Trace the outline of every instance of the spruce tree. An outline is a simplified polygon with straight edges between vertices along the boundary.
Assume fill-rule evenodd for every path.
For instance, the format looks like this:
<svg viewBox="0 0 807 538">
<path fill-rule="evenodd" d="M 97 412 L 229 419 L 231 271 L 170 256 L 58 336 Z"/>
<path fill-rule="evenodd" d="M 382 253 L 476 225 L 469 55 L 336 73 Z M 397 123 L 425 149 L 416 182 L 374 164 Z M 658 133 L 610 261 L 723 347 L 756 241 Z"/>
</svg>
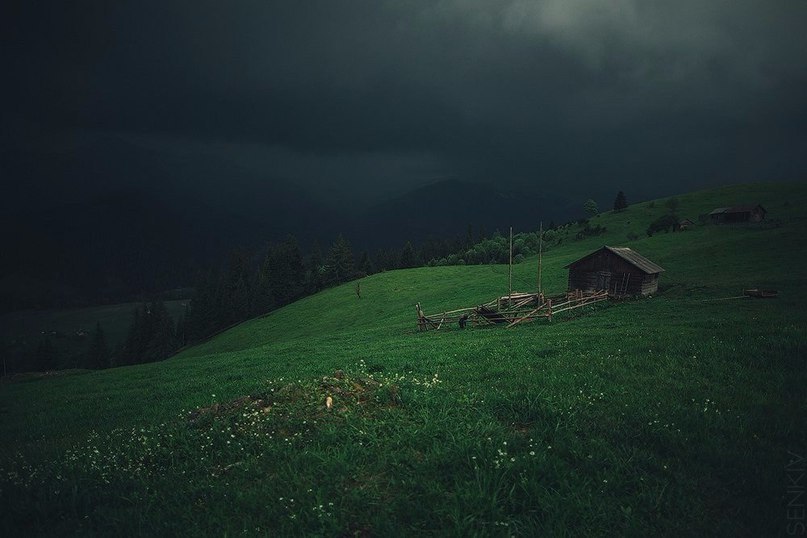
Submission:
<svg viewBox="0 0 807 538">
<path fill-rule="evenodd" d="M 401 252 L 400 261 L 400 268 L 411 268 L 417 266 L 416 254 L 413 246 L 411 242 L 407 241 Z"/>
<path fill-rule="evenodd" d="M 586 214 L 593 217 L 599 213 L 598 205 L 597 205 L 596 201 L 592 199 L 587 199 L 584 203 L 583 207 Z"/>
<path fill-rule="evenodd" d="M 616 196 L 613 208 L 615 212 L 619 212 L 625 210 L 628 206 L 624 192 L 620 190 Z"/>
<path fill-rule="evenodd" d="M 149 322 L 143 326 L 148 328 L 148 333 L 144 335 L 148 342 L 145 355 L 148 361 L 155 361 L 164 359 L 171 355 L 178 347 L 175 335 L 175 326 L 163 302 L 158 300 L 155 300 L 150 303 L 147 318 Z"/>
<path fill-rule="evenodd" d="M 301 253 L 296 238 L 289 236 L 285 241 L 268 249 L 263 265 L 263 272 L 267 280 L 273 301 L 278 306 L 289 304 L 302 296 L 305 290 L 305 277 L 306 273 Z"/>
<path fill-rule="evenodd" d="M 99 369 L 108 368 L 111 363 L 111 354 L 104 332 L 101 327 L 100 322 L 97 322 L 95 330 L 92 336 L 86 356 L 86 362 L 85 367 L 93 369 Z"/>
<path fill-rule="evenodd" d="M 360 257 L 358 268 L 359 272 L 365 275 L 369 275 L 375 272 L 368 251 L 363 251 Z"/>
<path fill-rule="evenodd" d="M 348 281 L 354 277 L 354 263 L 352 251 L 349 242 L 340 234 L 331 248 L 326 262 L 327 270 L 327 280 L 328 284 L 336 284 Z"/>
<path fill-rule="evenodd" d="M 124 347 L 124 355 L 123 359 L 124 364 L 135 364 L 143 362 L 143 354 L 145 349 L 144 334 L 144 315 L 139 307 L 134 310 Z"/>
<path fill-rule="evenodd" d="M 0 357 L 2 357 L 2 371 L 0 371 L 0 376 L 5 377 L 9 370 L 9 366 L 11 362 L 11 346 L 4 340 L 0 340 Z"/>
<path fill-rule="evenodd" d="M 306 289 L 308 293 L 314 293 L 322 289 L 324 284 L 325 264 L 321 248 L 319 242 L 315 240 L 306 264 Z"/>
<path fill-rule="evenodd" d="M 224 311 L 222 316 L 216 316 L 222 321 L 224 326 L 247 319 L 251 311 L 251 302 L 253 291 L 249 256 L 247 252 L 241 249 L 234 249 L 231 253 L 227 272 L 224 281 L 224 285 L 221 291 L 224 305 Z"/>
<path fill-rule="evenodd" d="M 186 318 L 183 314 L 175 323 L 175 327 L 174 336 L 178 346 L 181 347 L 185 346 L 187 343 L 187 331 Z"/>
<path fill-rule="evenodd" d="M 149 304 L 144 303 L 143 307 L 135 310 L 123 352 L 125 363 L 136 364 L 161 360 L 173 353 L 179 346 L 176 336 L 176 328 L 163 302 L 155 299 Z"/>
<path fill-rule="evenodd" d="M 213 333 L 220 320 L 219 306 L 217 302 L 219 282 L 218 276 L 211 272 L 205 272 L 197 279 L 194 296 L 189 305 L 185 322 L 185 330 L 189 341 L 197 341 Z"/>
</svg>

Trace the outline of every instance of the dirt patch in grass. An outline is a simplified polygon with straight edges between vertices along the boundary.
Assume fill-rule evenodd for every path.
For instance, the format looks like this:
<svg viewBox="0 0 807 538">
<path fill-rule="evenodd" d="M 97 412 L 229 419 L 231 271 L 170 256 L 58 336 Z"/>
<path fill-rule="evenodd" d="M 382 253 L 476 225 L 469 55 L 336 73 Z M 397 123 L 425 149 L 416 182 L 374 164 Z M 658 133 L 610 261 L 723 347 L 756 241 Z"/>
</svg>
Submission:
<svg viewBox="0 0 807 538">
<path fill-rule="evenodd" d="M 371 415 L 381 410 L 401 406 L 401 391 L 398 385 L 385 383 L 365 376 L 350 376 L 338 369 L 333 374 L 311 382 L 300 382 L 277 385 L 271 382 L 268 390 L 253 395 L 243 396 L 227 402 L 216 403 L 193 410 L 188 414 L 188 423 L 192 425 L 200 425 L 230 416 L 250 413 L 271 416 L 294 417 L 301 420 L 314 421 L 349 414 Z"/>
</svg>

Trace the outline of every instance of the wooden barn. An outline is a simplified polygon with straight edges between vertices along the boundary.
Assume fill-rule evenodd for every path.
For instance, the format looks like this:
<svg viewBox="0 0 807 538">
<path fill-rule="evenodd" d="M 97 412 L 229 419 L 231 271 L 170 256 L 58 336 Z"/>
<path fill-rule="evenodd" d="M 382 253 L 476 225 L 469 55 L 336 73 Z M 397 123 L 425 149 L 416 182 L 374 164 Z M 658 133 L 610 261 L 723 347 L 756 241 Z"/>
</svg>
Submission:
<svg viewBox="0 0 807 538">
<path fill-rule="evenodd" d="M 631 249 L 626 247 L 617 247 L 603 246 L 602 248 L 566 266 L 569 270 L 568 283 L 568 291 L 594 292 L 604 290 L 611 296 L 617 297 L 628 296 L 644 296 L 657 292 L 659 276 L 664 269 Z"/>
<path fill-rule="evenodd" d="M 728 207 L 715 208 L 709 215 L 713 223 L 734 223 L 759 222 L 763 220 L 767 212 L 761 205 L 751 205 Z"/>
</svg>

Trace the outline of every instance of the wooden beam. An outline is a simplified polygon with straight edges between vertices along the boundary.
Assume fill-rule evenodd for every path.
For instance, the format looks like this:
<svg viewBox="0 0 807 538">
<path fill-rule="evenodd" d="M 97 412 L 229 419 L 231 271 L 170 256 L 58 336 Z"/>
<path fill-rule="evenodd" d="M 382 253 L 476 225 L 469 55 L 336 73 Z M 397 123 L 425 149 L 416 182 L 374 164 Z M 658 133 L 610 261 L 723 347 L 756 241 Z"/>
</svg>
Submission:
<svg viewBox="0 0 807 538">
<path fill-rule="evenodd" d="M 510 328 L 525 320 L 529 318 L 546 306 L 546 304 L 542 304 L 537 308 L 533 310 L 526 315 L 520 318 L 515 320 L 506 327 Z"/>
</svg>

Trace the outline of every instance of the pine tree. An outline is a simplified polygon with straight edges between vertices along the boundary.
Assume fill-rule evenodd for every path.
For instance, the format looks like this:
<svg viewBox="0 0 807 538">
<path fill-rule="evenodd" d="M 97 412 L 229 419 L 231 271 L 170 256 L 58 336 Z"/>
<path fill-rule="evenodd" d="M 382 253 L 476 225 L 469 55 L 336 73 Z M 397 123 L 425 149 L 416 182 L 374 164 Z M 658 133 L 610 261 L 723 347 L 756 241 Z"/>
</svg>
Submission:
<svg viewBox="0 0 807 538">
<path fill-rule="evenodd" d="M 307 293 L 314 293 L 322 289 L 324 285 L 325 266 L 321 248 L 319 242 L 315 240 L 306 264 L 306 273 L 305 282 Z"/>
<path fill-rule="evenodd" d="M 11 346 L 4 340 L 0 340 L 0 357 L 2 357 L 2 369 L 0 372 L 0 376 L 5 377 L 8 373 L 10 364 L 12 364 L 11 357 Z"/>
<path fill-rule="evenodd" d="M 417 266 L 417 257 L 415 251 L 411 242 L 407 241 L 401 252 L 400 261 L 400 268 L 411 268 Z"/>
<path fill-rule="evenodd" d="M 145 357 L 149 361 L 155 361 L 164 359 L 171 355 L 178 347 L 175 335 L 175 326 L 163 302 L 158 300 L 155 300 L 150 303 L 147 318 L 148 322 L 144 326 L 148 332 L 143 335 L 146 339 L 148 343 L 146 349 Z"/>
<path fill-rule="evenodd" d="M 163 302 L 155 299 L 152 303 L 144 304 L 142 310 L 139 308 L 135 310 L 123 354 L 126 364 L 136 364 L 165 359 L 179 347 L 176 337 L 176 328 Z"/>
<path fill-rule="evenodd" d="M 111 364 L 111 353 L 104 333 L 99 322 L 97 322 L 96 327 L 89 345 L 89 348 L 86 355 L 86 362 L 85 367 L 93 369 L 99 369 L 108 368 Z"/>
<path fill-rule="evenodd" d="M 219 278 L 215 273 L 205 272 L 197 279 L 194 296 L 189 305 L 185 322 L 185 330 L 189 341 L 197 341 L 213 333 L 220 322 L 221 318 L 220 306 L 218 300 Z"/>
<path fill-rule="evenodd" d="M 268 270 L 263 263 L 255 276 L 255 289 L 252 303 L 253 307 L 253 315 L 258 315 L 266 313 L 272 310 L 274 306 L 274 302 L 272 296 Z"/>
<path fill-rule="evenodd" d="M 620 212 L 628 208 L 628 206 L 624 192 L 620 190 L 617 194 L 615 199 L 613 208 L 615 212 Z"/>
<path fill-rule="evenodd" d="M 187 334 L 186 317 L 183 315 L 176 321 L 175 326 L 174 336 L 178 346 L 181 347 L 185 346 L 187 343 Z M 187 313 L 187 307 L 186 310 Z"/>
<path fill-rule="evenodd" d="M 375 272 L 368 251 L 363 251 L 360 257 L 358 265 L 358 270 L 361 274 L 365 275 L 369 275 Z"/>
<path fill-rule="evenodd" d="M 305 290 L 305 277 L 306 273 L 299 247 L 297 241 L 293 236 L 289 236 L 284 242 L 270 247 L 267 252 L 262 269 L 267 280 L 273 301 L 278 306 L 288 304 L 302 296 Z"/>
<path fill-rule="evenodd" d="M 399 268 L 400 253 L 394 249 L 378 249 L 374 258 L 374 266 L 377 271 L 384 271 Z"/>
<path fill-rule="evenodd" d="M 598 206 L 596 202 L 592 199 L 587 199 L 584 203 L 583 207 L 586 214 L 590 216 L 596 216 L 599 212 Z"/>
<path fill-rule="evenodd" d="M 228 267 L 221 296 L 224 303 L 223 316 L 217 316 L 226 326 L 247 319 L 251 311 L 251 300 L 253 293 L 249 255 L 245 250 L 236 249 L 231 252 Z"/>
<path fill-rule="evenodd" d="M 326 280 L 328 284 L 336 284 L 348 281 L 354 277 L 354 264 L 352 251 L 350 245 L 346 239 L 340 234 L 330 250 L 326 263 L 327 268 L 326 273 Z"/>
<path fill-rule="evenodd" d="M 135 364 L 143 362 L 143 356 L 145 349 L 144 332 L 144 315 L 139 307 L 134 310 L 124 347 L 123 364 Z"/>
<path fill-rule="evenodd" d="M 226 325 L 233 324 L 244 320 L 248 318 L 251 311 L 251 304 L 252 294 L 249 278 L 239 278 L 233 282 L 226 288 L 227 292 L 225 298 L 227 306 L 226 315 Z"/>
</svg>

